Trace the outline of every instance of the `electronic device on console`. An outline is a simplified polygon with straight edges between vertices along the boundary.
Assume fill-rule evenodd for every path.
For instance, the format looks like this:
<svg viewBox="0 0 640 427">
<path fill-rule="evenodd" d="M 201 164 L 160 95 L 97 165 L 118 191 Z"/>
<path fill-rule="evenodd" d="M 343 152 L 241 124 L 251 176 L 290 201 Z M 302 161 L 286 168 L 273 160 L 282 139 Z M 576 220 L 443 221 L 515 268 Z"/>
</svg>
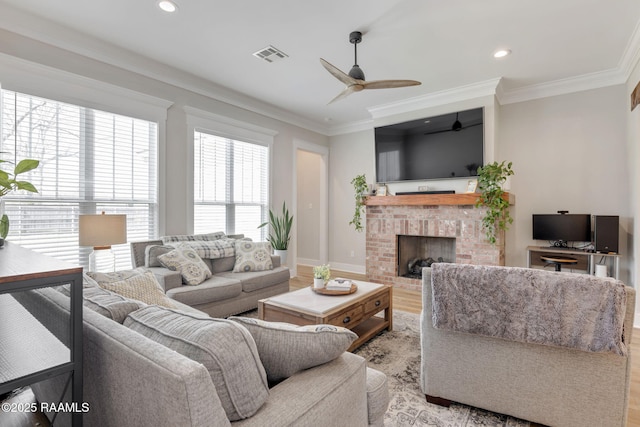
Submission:
<svg viewBox="0 0 640 427">
<path fill-rule="evenodd" d="M 591 242 L 591 214 L 569 214 L 568 211 L 558 211 L 558 214 L 533 214 L 533 240 L 550 240 L 552 248 L 569 248 L 569 242 Z"/>
</svg>

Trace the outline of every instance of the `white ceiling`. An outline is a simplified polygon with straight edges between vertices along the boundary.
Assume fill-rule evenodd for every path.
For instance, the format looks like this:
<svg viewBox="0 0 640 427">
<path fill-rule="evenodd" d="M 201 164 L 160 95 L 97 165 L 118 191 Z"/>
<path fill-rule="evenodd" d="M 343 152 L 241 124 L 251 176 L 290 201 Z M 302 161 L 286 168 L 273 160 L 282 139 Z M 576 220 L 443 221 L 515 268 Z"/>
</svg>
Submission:
<svg viewBox="0 0 640 427">
<path fill-rule="evenodd" d="M 337 128 L 371 119 L 370 109 L 407 100 L 413 100 L 500 78 L 503 93 L 549 93 L 548 89 L 580 82 L 583 87 L 609 81 L 620 83 L 637 53 L 636 26 L 640 19 L 640 2 L 636 0 L 334 0 L 315 1 L 283 0 L 177 0 L 179 11 L 171 15 L 160 11 L 155 0 L 0 0 L 0 27 L 139 72 L 158 63 L 170 66 L 145 70 L 147 74 L 175 83 L 184 78 L 196 76 L 226 88 L 225 100 L 237 92 L 258 100 L 256 106 L 274 106 L 293 117 L 326 129 Z M 414 87 L 363 91 L 330 105 L 326 105 L 344 87 L 319 64 L 320 56 L 347 73 L 353 63 L 353 45 L 348 42 L 349 33 L 355 30 L 364 32 L 363 41 L 358 46 L 358 61 L 368 80 L 389 79 L 415 79 L 423 83 Z M 252 53 L 271 44 L 286 53 L 289 58 L 271 64 L 254 57 Z M 496 48 L 510 48 L 513 54 L 498 61 L 491 56 Z M 124 49 L 94 49 L 99 41 Z"/>
</svg>

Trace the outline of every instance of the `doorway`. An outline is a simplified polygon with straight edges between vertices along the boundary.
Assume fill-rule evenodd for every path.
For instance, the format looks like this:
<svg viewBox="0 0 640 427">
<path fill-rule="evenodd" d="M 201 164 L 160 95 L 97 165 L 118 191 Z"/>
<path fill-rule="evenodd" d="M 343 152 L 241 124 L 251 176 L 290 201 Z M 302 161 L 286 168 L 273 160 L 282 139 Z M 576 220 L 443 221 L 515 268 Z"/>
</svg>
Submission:
<svg viewBox="0 0 640 427">
<path fill-rule="evenodd" d="M 328 148 L 320 145 L 298 142 L 295 146 L 295 176 L 296 220 L 296 262 L 303 265 L 316 265 L 328 263 Z"/>
</svg>

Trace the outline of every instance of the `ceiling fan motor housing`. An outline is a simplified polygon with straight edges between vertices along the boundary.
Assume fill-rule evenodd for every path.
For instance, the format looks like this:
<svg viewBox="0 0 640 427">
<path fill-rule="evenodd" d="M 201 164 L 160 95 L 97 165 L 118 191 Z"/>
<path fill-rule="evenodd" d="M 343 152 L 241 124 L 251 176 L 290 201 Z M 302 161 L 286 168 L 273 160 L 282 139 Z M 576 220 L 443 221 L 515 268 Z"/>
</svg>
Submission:
<svg viewBox="0 0 640 427">
<path fill-rule="evenodd" d="M 355 78 L 353 79 L 365 80 L 365 76 L 364 73 L 360 67 L 356 64 L 355 64 L 348 73 L 350 77 Z"/>
</svg>

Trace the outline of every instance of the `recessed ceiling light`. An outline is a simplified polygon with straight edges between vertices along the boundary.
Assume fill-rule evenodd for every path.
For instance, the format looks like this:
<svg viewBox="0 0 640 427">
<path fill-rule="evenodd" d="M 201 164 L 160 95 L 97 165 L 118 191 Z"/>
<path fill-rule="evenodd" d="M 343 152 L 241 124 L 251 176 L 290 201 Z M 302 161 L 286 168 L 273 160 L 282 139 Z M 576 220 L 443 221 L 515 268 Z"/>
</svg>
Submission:
<svg viewBox="0 0 640 427">
<path fill-rule="evenodd" d="M 169 13 L 174 12 L 177 10 L 177 6 L 173 1 L 167 0 L 162 0 L 158 2 L 158 6 L 164 11 Z"/>
<path fill-rule="evenodd" d="M 495 58 L 502 58 L 508 56 L 510 53 L 511 55 L 511 50 L 507 49 L 502 49 L 495 51 L 493 55 L 494 57 Z"/>
</svg>

